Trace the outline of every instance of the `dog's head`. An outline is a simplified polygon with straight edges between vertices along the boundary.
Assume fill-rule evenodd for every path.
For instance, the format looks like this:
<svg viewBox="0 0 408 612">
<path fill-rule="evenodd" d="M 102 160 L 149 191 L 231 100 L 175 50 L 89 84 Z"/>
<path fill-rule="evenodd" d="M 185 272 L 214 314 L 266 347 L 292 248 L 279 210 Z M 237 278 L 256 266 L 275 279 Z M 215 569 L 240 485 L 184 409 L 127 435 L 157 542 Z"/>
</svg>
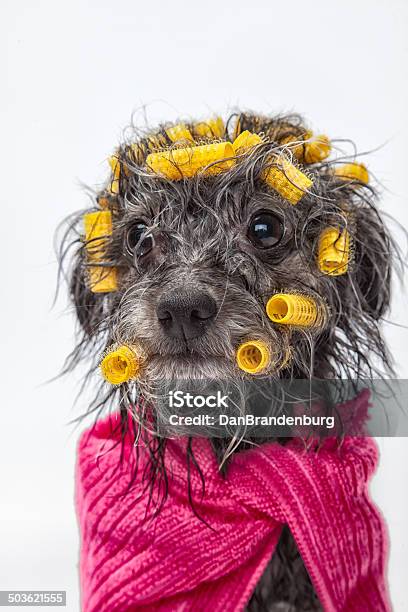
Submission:
<svg viewBox="0 0 408 612">
<path fill-rule="evenodd" d="M 62 255 L 74 231 L 74 244 L 78 244 L 70 274 L 70 289 L 81 329 L 81 339 L 72 356 L 72 364 L 84 355 L 98 359 L 109 345 L 138 345 L 143 355 L 143 366 L 138 384 L 147 387 L 158 378 L 197 378 L 240 379 L 249 375 L 237 366 L 236 350 L 244 341 L 257 341 L 267 348 L 269 359 L 257 376 L 295 377 L 328 376 L 356 377 L 372 374 L 373 368 L 390 365 L 378 324 L 389 304 L 392 243 L 375 206 L 376 193 L 363 176 L 349 176 L 340 170 L 346 158 L 328 159 L 329 142 L 313 138 L 297 116 L 269 118 L 245 114 L 231 117 L 224 128 L 220 122 L 205 124 L 183 124 L 181 138 L 177 141 L 177 129 L 167 125 L 132 142 L 121 145 L 112 161 L 113 173 L 106 188 L 96 196 L 94 211 L 103 207 L 111 214 L 112 228 L 104 238 L 102 258 L 90 258 L 89 241 L 83 240 L 82 215 L 75 218 L 63 243 Z M 312 325 L 283 324 L 267 315 L 266 304 L 271 297 L 281 293 L 311 300 L 316 312 Z M 191 171 L 196 159 L 187 161 L 188 171 L 177 163 L 175 152 L 206 144 L 233 141 L 246 130 L 259 138 L 253 146 L 242 146 Z M 339 242 L 331 245 L 345 257 L 337 270 L 321 266 L 322 233 L 326 228 L 336 229 Z M 115 291 L 101 292 L 92 287 L 92 271 L 99 267 L 106 275 L 115 272 Z M 268 172 L 275 167 L 277 159 L 285 159 L 286 167 L 277 166 L 290 192 L 268 179 Z M 159 151 L 167 153 L 167 170 L 161 173 L 154 164 Z M 289 169 L 295 167 L 306 182 L 300 189 Z M 288 303 L 277 305 L 281 318 L 287 313 Z M 339 245 L 346 235 L 348 244 Z"/>
</svg>

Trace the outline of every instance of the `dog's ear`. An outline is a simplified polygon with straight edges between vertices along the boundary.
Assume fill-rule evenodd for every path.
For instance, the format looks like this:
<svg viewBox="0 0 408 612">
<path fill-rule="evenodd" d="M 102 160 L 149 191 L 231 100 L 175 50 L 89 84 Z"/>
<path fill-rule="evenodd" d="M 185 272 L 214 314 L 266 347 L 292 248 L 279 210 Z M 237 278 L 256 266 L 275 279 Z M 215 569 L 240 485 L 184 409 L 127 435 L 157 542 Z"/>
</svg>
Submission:
<svg viewBox="0 0 408 612">
<path fill-rule="evenodd" d="M 354 253 L 354 264 L 353 262 L 355 285 L 362 310 L 371 318 L 377 320 L 382 317 L 390 305 L 391 273 L 393 262 L 393 248 L 392 241 L 386 227 L 377 210 L 372 206 L 364 206 L 355 208 L 355 225 L 353 233 Z"/>
</svg>

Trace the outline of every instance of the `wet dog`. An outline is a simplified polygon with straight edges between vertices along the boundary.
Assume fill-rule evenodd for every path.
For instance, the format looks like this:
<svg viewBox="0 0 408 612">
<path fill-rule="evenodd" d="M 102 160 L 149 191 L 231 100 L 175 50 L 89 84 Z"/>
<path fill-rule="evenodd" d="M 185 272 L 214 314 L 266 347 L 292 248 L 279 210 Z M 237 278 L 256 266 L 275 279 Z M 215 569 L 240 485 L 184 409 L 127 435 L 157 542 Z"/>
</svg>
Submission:
<svg viewBox="0 0 408 612">
<path fill-rule="evenodd" d="M 112 227 L 103 238 L 103 257 L 90 257 L 92 239 L 85 238 L 81 224 L 83 212 L 70 218 L 59 255 L 62 265 L 70 252 L 69 287 L 79 324 L 78 343 L 67 362 L 68 371 L 82 359 L 89 360 L 89 377 L 93 375 L 101 355 L 109 346 L 136 345 L 142 348 L 143 368 L 139 378 L 111 388 L 103 383 L 91 408 L 96 414 L 116 397 L 125 430 L 129 411 L 134 415 L 136 440 L 146 426 L 154 431 L 157 417 L 139 408 L 148 400 L 154 407 L 157 381 L 164 379 L 241 381 L 250 375 L 237 366 L 236 349 L 246 338 L 262 342 L 272 355 L 265 370 L 255 375 L 278 379 L 343 378 L 354 379 L 378 376 L 391 371 L 390 359 L 380 329 L 381 318 L 389 307 L 393 244 L 376 206 L 376 192 L 367 182 L 362 165 L 353 164 L 362 174 L 341 171 L 348 158 L 328 159 L 328 141 L 315 141 L 299 116 L 267 117 L 244 113 L 232 115 L 227 122 L 183 123 L 180 139 L 176 139 L 180 126 L 165 125 L 145 133 L 136 133 L 114 153 L 110 182 L 95 196 L 94 206 L 87 213 L 104 209 L 111 214 Z M 286 528 L 275 553 L 248 606 L 252 610 L 317 610 L 321 608 L 292 536 Z M 207 170 L 186 173 L 170 155 L 178 150 L 236 140 L 245 131 L 260 136 L 256 146 L 233 150 L 234 159 L 220 168 L 210 159 Z M 322 316 L 316 317 L 313 325 L 278 325 L 268 317 L 264 307 L 270 296 L 280 293 L 310 298 Z M 333 227 L 348 234 L 347 261 L 340 273 L 329 273 L 317 265 L 322 228 Z M 307 187 L 295 203 L 282 190 L 272 188 L 267 172 L 279 155 L 308 178 Z M 152 444 L 153 481 L 162 468 L 166 438 L 161 437 Z M 149 156 L 165 151 L 174 169 L 160 174 L 149 163 Z M 228 474 L 225 455 L 229 440 L 213 440 L 214 451 Z M 114 291 L 98 291 L 97 283 L 114 271 Z M 296 180 L 288 174 L 286 188 L 297 190 Z M 234 446 L 234 453 L 245 447 L 244 441 Z M 156 404 L 157 410 L 165 410 L 164 404 Z"/>
</svg>

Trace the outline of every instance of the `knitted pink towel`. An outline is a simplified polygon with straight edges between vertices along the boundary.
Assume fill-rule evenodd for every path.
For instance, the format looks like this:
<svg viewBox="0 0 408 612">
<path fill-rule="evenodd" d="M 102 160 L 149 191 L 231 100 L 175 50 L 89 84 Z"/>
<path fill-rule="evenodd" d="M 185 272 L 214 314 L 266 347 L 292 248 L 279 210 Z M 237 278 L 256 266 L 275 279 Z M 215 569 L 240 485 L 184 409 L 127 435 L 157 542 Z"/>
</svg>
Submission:
<svg viewBox="0 0 408 612">
<path fill-rule="evenodd" d="M 340 449 L 328 440 L 319 451 L 305 451 L 303 445 L 294 439 L 285 446 L 267 444 L 233 455 L 225 480 L 219 473 L 209 442 L 203 439 L 193 440 L 194 455 L 205 476 L 205 494 L 203 498 L 200 479 L 195 467 L 191 469 L 192 493 L 196 510 L 211 528 L 193 514 L 188 499 L 186 449 L 186 439 L 168 440 L 165 459 L 168 476 L 168 497 L 161 512 L 154 518 L 148 504 L 149 495 L 141 478 L 148 454 L 141 449 L 138 476 L 127 494 L 135 448 L 130 437 L 126 440 L 121 465 L 119 435 L 111 436 L 118 422 L 118 415 L 112 415 L 81 436 L 79 447 L 76 500 L 82 539 L 80 568 L 83 612 L 164 611 L 196 611 L 235 612 L 243 609 L 273 553 L 284 523 L 290 528 L 324 609 L 333 612 L 387 611 L 391 609 L 384 576 L 387 544 L 385 529 L 379 513 L 368 497 L 367 484 L 376 466 L 377 452 L 373 441 L 366 438 L 346 438 Z M 354 400 L 368 404 L 367 393 Z"/>
</svg>

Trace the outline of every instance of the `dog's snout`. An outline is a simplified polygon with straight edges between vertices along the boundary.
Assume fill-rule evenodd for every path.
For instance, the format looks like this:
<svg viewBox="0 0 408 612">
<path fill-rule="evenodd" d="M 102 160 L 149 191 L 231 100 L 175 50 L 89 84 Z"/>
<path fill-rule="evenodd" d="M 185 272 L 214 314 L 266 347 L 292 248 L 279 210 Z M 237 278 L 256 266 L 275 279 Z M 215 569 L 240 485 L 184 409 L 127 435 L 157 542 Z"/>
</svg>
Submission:
<svg viewBox="0 0 408 612">
<path fill-rule="evenodd" d="M 165 332 L 169 336 L 174 338 L 187 339 L 195 338 L 203 335 L 207 327 L 210 325 L 216 314 L 217 309 L 215 300 L 208 294 L 194 290 L 179 290 L 163 295 L 157 306 L 157 317 Z"/>
</svg>

